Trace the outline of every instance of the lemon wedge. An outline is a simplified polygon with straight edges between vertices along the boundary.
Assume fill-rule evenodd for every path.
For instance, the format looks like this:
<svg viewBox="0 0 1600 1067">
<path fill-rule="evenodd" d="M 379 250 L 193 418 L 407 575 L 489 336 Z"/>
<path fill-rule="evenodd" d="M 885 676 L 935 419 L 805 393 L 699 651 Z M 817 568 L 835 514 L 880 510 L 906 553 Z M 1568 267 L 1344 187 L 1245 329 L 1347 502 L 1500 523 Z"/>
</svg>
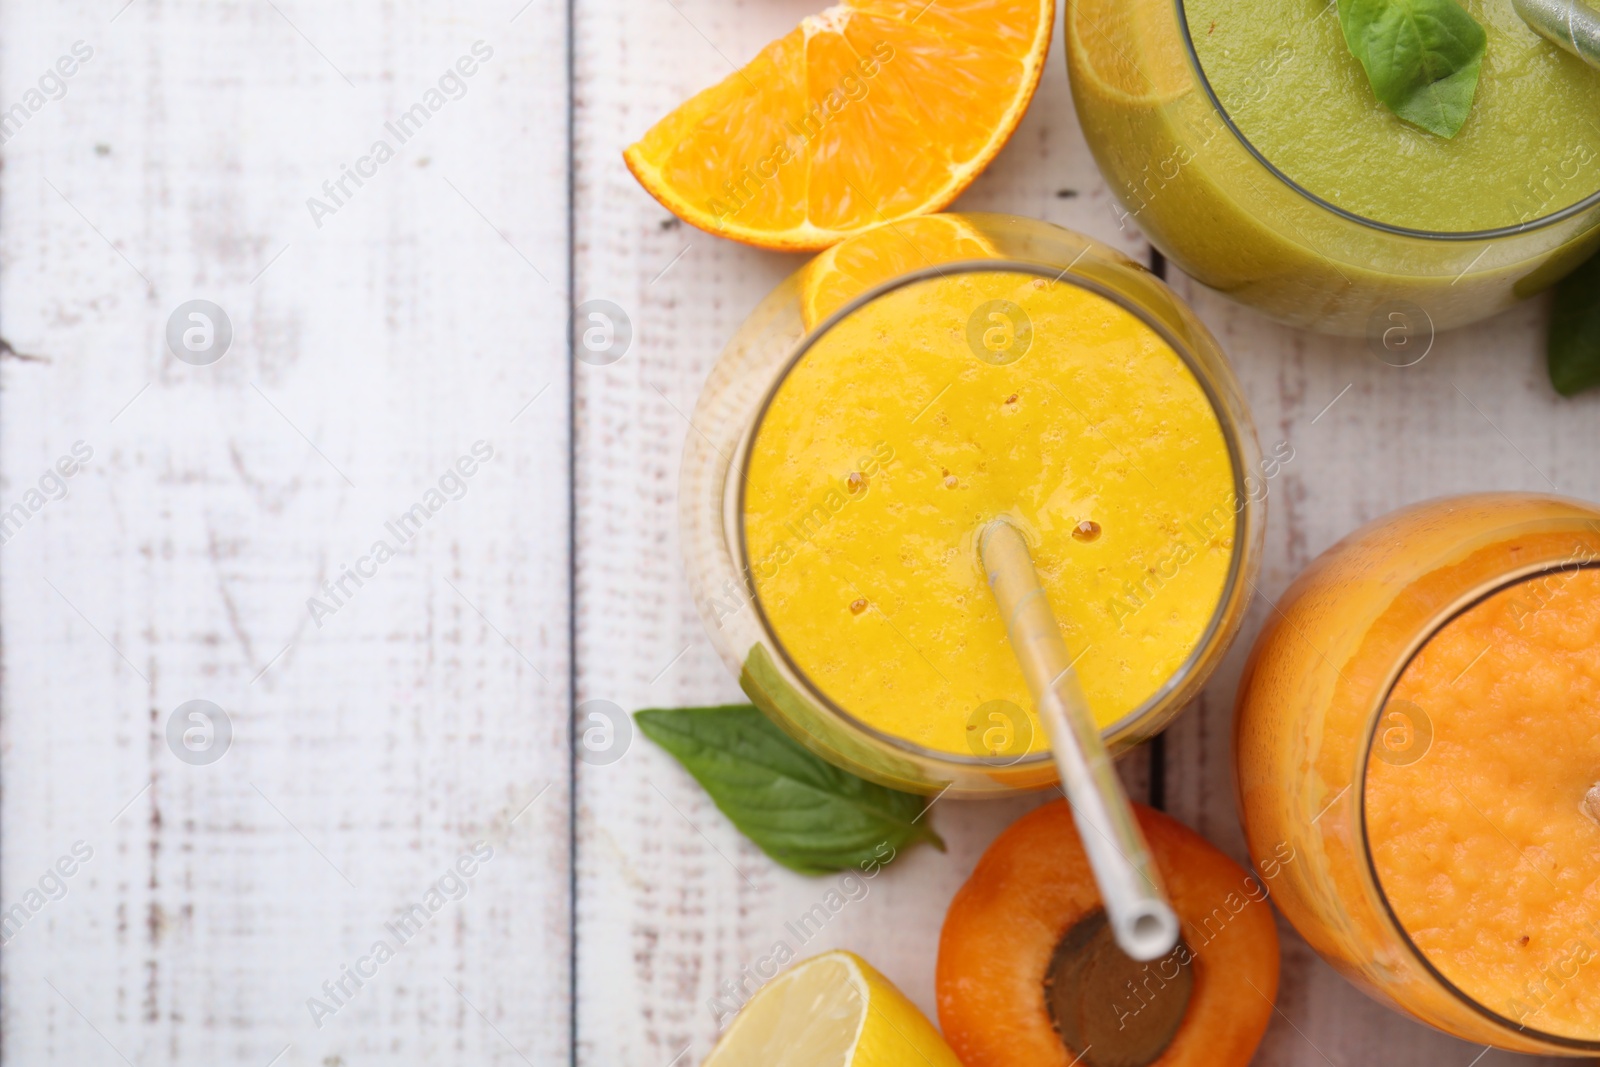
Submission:
<svg viewBox="0 0 1600 1067">
<path fill-rule="evenodd" d="M 742 1009 L 701 1067 L 962 1067 L 933 1025 L 895 986 L 863 960 L 847 951 L 833 951 L 798 963 L 761 989 Z"/>
</svg>

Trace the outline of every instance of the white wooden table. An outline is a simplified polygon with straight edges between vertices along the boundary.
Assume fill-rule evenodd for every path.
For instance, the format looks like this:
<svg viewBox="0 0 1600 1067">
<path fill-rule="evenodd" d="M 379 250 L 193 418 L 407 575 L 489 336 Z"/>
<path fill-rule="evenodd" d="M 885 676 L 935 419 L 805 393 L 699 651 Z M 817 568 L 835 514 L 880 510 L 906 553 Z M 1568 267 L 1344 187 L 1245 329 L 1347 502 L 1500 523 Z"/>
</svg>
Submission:
<svg viewBox="0 0 1600 1067">
<path fill-rule="evenodd" d="M 468 0 L 439 4 L 289 0 L 0 0 L 0 108 L 23 107 L 0 132 L 0 524 L 0 875 L 0 1059 L 14 1065 L 696 1064 L 715 1036 L 708 999 L 830 886 L 779 870 L 731 828 L 687 775 L 643 738 L 608 765 L 572 759 L 568 711 L 576 701 L 607 700 L 629 710 L 740 698 L 703 636 L 678 563 L 675 482 L 688 413 L 720 345 L 760 297 L 800 261 L 723 242 L 679 224 L 634 184 L 619 153 L 656 119 L 812 10 L 800 0 Z M 1263 591 L 1268 597 L 1351 526 L 1414 499 L 1477 488 L 1535 488 L 1600 499 L 1600 395 L 1564 402 L 1544 384 L 1541 301 L 1438 341 L 1419 366 L 1385 366 L 1360 344 L 1295 334 L 1175 277 L 1236 361 L 1266 446 L 1288 440 L 1296 457 L 1272 490 Z M 805 948 L 847 946 L 870 958 L 931 1014 L 937 931 L 948 901 L 994 834 L 1038 799 L 936 806 L 949 853 L 910 852 Z M 1486 1065 L 1515 1061 L 1429 1033 L 1365 1001 L 1285 929 L 1281 1007 L 1258 1063 Z M 1035 105 L 1008 148 L 956 206 L 1040 216 L 1149 257 L 1137 231 L 1121 230 L 1074 121 L 1058 38 Z M 1227 769 L 1231 695 L 1249 638 L 1271 607 L 1258 601 L 1242 642 L 1203 699 L 1169 733 L 1159 774 L 1143 752 L 1125 766 L 1130 784 L 1242 859 Z M 605 367 L 570 361 L 567 314 L 590 298 L 617 302 L 633 324 L 629 350 Z M 173 357 L 167 322 L 192 299 L 220 307 L 233 338 Z M 39 80 L 82 41 L 71 78 Z"/>
</svg>

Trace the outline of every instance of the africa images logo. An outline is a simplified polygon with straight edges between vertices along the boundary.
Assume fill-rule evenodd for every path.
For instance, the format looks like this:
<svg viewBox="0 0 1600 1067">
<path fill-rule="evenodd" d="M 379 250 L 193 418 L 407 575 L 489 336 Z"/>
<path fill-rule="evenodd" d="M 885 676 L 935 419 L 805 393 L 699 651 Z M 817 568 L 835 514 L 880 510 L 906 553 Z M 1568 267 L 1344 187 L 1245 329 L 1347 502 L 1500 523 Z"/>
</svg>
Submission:
<svg viewBox="0 0 1600 1067">
<path fill-rule="evenodd" d="M 376 978 L 381 968 L 396 957 L 401 949 L 418 936 L 449 902 L 459 902 L 470 893 L 472 880 L 494 857 L 494 848 L 481 839 L 464 852 L 426 889 L 420 900 L 407 902 L 383 928 L 384 933 L 373 942 L 368 952 L 349 964 L 341 964 L 338 974 L 322 983 L 321 996 L 307 997 L 306 1006 L 318 1030 L 351 1001 L 368 982 Z"/>
<path fill-rule="evenodd" d="M 450 102 L 463 98 L 468 90 L 467 80 L 479 72 L 480 64 L 487 63 L 494 55 L 493 48 L 481 39 L 472 44 L 469 55 L 464 54 L 437 79 L 437 84 L 424 90 L 419 100 L 384 125 L 384 130 L 394 141 L 381 137 L 372 143 L 367 153 L 357 158 L 353 164 L 342 164 L 340 174 L 323 182 L 321 198 L 312 195 L 305 204 L 316 227 L 321 230 L 324 217 L 337 214 L 371 178 L 376 177 L 379 167 L 395 158 L 398 146 L 402 146 L 419 133 L 424 125 Z"/>
<path fill-rule="evenodd" d="M 325 599 L 314 595 L 306 600 L 307 610 L 319 630 L 326 619 L 338 613 L 368 581 L 377 577 L 380 567 L 392 559 L 419 534 L 433 516 L 443 510 L 449 502 L 461 500 L 468 492 L 471 478 L 495 456 L 493 446 L 485 440 L 478 440 L 470 447 L 470 455 L 463 454 L 439 476 L 435 486 L 431 486 L 406 510 L 385 522 L 384 529 L 387 536 L 374 541 L 367 552 L 356 559 L 353 564 L 342 564 L 338 576 L 323 581 L 321 590 Z"/>
</svg>

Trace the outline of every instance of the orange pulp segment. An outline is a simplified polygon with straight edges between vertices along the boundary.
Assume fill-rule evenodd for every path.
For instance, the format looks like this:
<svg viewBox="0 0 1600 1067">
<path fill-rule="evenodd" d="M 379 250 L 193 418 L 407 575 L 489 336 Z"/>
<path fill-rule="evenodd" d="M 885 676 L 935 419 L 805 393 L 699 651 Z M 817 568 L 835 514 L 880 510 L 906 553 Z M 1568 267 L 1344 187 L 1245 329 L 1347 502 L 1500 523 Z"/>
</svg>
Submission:
<svg viewBox="0 0 1600 1067">
<path fill-rule="evenodd" d="M 851 0 L 804 19 L 793 31 L 767 45 L 751 63 L 679 106 L 624 152 L 625 162 L 644 187 L 675 215 L 709 232 L 774 250 L 820 250 L 873 225 L 943 209 L 969 184 L 1011 136 L 1037 86 L 1053 22 L 1055 0 Z"/>
</svg>

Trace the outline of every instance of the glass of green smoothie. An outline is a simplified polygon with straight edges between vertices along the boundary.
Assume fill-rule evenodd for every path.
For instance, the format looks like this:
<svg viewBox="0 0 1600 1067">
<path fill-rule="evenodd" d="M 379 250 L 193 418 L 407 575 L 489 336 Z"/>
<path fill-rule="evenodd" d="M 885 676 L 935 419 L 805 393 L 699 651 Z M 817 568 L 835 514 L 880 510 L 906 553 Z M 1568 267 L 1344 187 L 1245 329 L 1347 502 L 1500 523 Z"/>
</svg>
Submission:
<svg viewBox="0 0 1600 1067">
<path fill-rule="evenodd" d="M 1384 107 L 1342 34 L 1337 5 L 1326 0 L 1069 0 L 1066 21 L 1068 63 L 1075 101 L 1087 140 L 1119 203 L 1119 223 L 1139 226 L 1161 252 L 1196 279 L 1289 324 L 1329 333 L 1384 338 L 1391 330 L 1447 329 L 1491 315 L 1559 280 L 1600 246 L 1600 72 L 1539 36 L 1517 14 L 1510 0 L 1461 0 L 1488 36 L 1475 95 L 1464 125 L 1449 138 L 1412 126 Z"/>
</svg>

